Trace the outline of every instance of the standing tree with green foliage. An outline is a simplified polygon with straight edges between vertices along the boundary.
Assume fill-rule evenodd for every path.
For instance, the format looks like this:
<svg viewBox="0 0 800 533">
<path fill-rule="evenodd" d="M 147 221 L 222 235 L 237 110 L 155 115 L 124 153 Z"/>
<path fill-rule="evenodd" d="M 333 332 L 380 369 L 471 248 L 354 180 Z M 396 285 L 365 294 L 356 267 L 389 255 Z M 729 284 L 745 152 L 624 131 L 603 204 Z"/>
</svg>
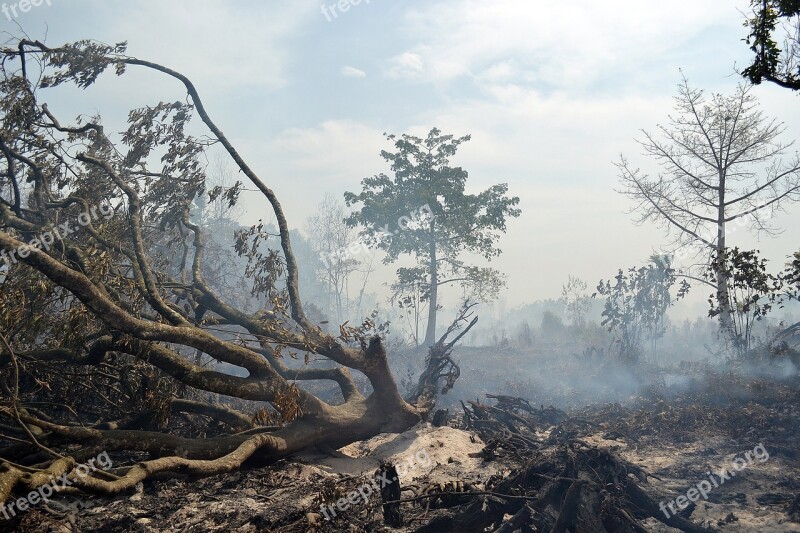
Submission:
<svg viewBox="0 0 800 533">
<path fill-rule="evenodd" d="M 792 90 L 800 90 L 800 0 L 751 0 L 752 14 L 745 23 L 750 32 L 745 40 L 754 54 L 753 63 L 742 71 L 742 75 L 754 84 L 760 84 L 763 79 Z M 780 45 L 778 40 L 784 40 Z"/>
<path fill-rule="evenodd" d="M 669 256 L 652 255 L 647 265 L 638 268 L 629 268 L 626 272 L 620 269 L 614 281 L 600 281 L 597 288 L 597 293 L 606 297 L 602 324 L 614 335 L 620 358 L 626 361 L 636 361 L 640 353 L 642 340 L 646 337 L 650 340 L 653 355 L 656 354 L 657 340 L 663 336 L 666 330 L 665 323 L 666 311 L 675 300 L 683 298 L 688 292 L 688 283 L 684 280 L 680 283 L 676 298 L 674 300 L 670 291 L 676 280 Z"/>
<path fill-rule="evenodd" d="M 395 288 L 423 286 L 426 290 L 421 299 L 428 304 L 428 318 L 424 346 L 431 346 L 435 340 L 437 311 L 439 307 L 439 287 L 457 282 L 479 300 L 487 301 L 493 299 L 504 284 L 503 275 L 495 269 L 470 265 L 459 257 L 463 252 L 477 254 L 489 260 L 502 252 L 495 244 L 505 230 L 507 217 L 519 217 L 519 198 L 506 196 L 508 188 L 506 183 L 494 185 L 477 194 L 466 194 L 467 170 L 449 165 L 460 144 L 470 140 L 470 135 L 456 138 L 433 128 L 424 139 L 410 135 L 386 135 L 387 140 L 394 142 L 396 152 L 382 151 L 381 156 L 390 163 L 394 179 L 384 174 L 362 179 L 362 193 L 344 193 L 348 206 L 361 204 L 360 210 L 354 212 L 347 221 L 352 225 L 362 227 L 362 235 L 370 244 L 386 252 L 385 263 L 393 263 L 402 255 L 411 255 L 416 259 L 417 267 L 397 269 L 398 281 Z"/>
<path fill-rule="evenodd" d="M 724 266 L 724 274 L 728 280 L 728 300 L 733 310 L 732 317 L 733 334 L 732 339 L 736 353 L 741 356 L 748 352 L 753 344 L 753 329 L 756 323 L 764 318 L 780 295 L 783 285 L 782 277 L 768 273 L 766 268 L 767 260 L 759 257 L 759 250 L 744 250 L 734 247 L 725 250 L 718 262 Z M 709 316 L 713 317 L 723 311 L 713 296 L 709 298 L 710 309 Z M 717 276 L 716 261 L 708 269 L 706 275 L 712 280 Z"/>
<path fill-rule="evenodd" d="M 800 300 L 800 250 L 794 253 L 781 276 L 784 291 L 782 296 L 784 300 Z M 796 349 L 800 348 L 800 322 L 796 322 L 786 328 L 777 335 L 773 342 L 784 343 L 788 346 L 792 346 Z"/>
</svg>

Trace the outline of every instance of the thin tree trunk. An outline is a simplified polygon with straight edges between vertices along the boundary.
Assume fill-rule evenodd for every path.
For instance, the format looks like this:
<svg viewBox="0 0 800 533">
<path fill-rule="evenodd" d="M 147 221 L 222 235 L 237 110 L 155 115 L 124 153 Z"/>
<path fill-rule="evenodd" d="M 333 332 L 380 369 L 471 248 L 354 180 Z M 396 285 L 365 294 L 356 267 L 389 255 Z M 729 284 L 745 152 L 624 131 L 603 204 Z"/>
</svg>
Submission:
<svg viewBox="0 0 800 533">
<path fill-rule="evenodd" d="M 720 184 L 717 226 L 718 231 L 715 262 L 716 290 L 717 300 L 720 310 L 720 326 L 724 333 L 729 336 L 738 351 L 739 346 L 732 318 L 732 314 L 728 292 L 728 280 L 725 270 L 726 233 L 725 224 L 725 176 L 721 172 L 720 179 Z"/>
<path fill-rule="evenodd" d="M 423 344 L 427 347 L 432 346 L 436 340 L 436 319 L 438 296 L 438 266 L 437 262 L 435 233 L 434 220 L 431 220 L 430 227 L 431 235 L 431 239 L 429 247 L 430 262 L 429 266 L 430 280 L 429 307 L 428 310 L 428 320 L 425 339 Z"/>
</svg>

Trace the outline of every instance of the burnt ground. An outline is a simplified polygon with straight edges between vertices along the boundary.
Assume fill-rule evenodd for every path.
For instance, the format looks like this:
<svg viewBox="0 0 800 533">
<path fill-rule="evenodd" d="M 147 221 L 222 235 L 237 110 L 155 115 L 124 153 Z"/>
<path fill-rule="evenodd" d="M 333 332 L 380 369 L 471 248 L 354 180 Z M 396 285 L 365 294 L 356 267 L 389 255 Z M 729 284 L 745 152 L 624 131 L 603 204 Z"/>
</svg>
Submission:
<svg viewBox="0 0 800 533">
<path fill-rule="evenodd" d="M 707 499 L 699 498 L 698 505 L 685 514 L 694 522 L 723 531 L 800 531 L 800 381 L 793 379 L 780 383 L 758 378 L 745 379 L 727 375 L 709 375 L 702 390 L 690 391 L 677 398 L 667 399 L 658 390 L 650 391 L 631 408 L 621 408 L 617 404 L 583 409 L 585 418 L 598 424 L 599 431 L 586 438 L 588 442 L 613 451 L 656 476 L 648 480 L 655 493 L 672 500 L 712 475 L 719 486 L 711 486 Z M 724 467 L 730 477 L 722 482 L 717 474 Z M 651 523 L 651 531 L 670 531 Z"/>
<path fill-rule="evenodd" d="M 686 367 L 685 374 L 694 385 L 651 384 L 626 403 L 600 403 L 564 411 L 505 396 L 464 403 L 464 410 L 451 409 L 450 424 L 458 428 L 421 425 L 401 435 L 383 435 L 329 454 L 305 454 L 228 475 L 199 479 L 151 480 L 134 493 L 113 498 L 66 495 L 28 511 L 11 522 L 0 519 L 0 531 L 279 531 L 680 531 L 800 531 L 800 378 L 746 377 L 734 369 L 720 372 Z M 380 498 L 373 493 L 367 503 L 360 500 L 329 522 L 319 514 L 322 502 L 334 502 L 370 482 L 380 460 L 410 464 L 401 477 L 403 499 L 420 498 L 400 505 L 405 526 L 393 530 L 383 525 Z M 684 521 L 676 529 L 659 521 L 659 502 L 670 503 L 724 467 L 734 474 L 711 490 L 679 515 Z M 420 449 L 430 458 L 420 465 Z"/>
</svg>

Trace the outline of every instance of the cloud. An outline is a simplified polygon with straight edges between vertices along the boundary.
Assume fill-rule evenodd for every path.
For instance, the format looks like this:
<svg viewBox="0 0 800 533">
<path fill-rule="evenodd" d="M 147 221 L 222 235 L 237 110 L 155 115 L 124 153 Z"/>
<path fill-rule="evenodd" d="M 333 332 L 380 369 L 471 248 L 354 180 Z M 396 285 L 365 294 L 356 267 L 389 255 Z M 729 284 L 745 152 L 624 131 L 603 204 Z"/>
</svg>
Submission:
<svg viewBox="0 0 800 533">
<path fill-rule="evenodd" d="M 362 78 L 366 77 L 366 72 L 355 67 L 347 65 L 349 66 L 344 66 L 341 70 L 341 74 L 346 77 L 358 78 Z"/>
<path fill-rule="evenodd" d="M 381 135 L 381 129 L 362 123 L 349 120 L 328 120 L 310 128 L 289 128 L 265 144 L 254 138 L 252 148 L 257 158 L 273 162 L 271 172 L 278 176 L 285 176 L 290 192 L 285 195 L 286 199 L 293 197 L 300 203 L 307 203 L 307 194 L 294 195 L 296 182 L 304 183 L 303 190 L 323 188 L 338 191 L 356 187 L 363 177 L 385 170 L 385 164 L 378 151 L 389 146 Z"/>
<path fill-rule="evenodd" d="M 589 0 L 544 3 L 527 0 L 461 0 L 431 3 L 411 8 L 404 15 L 401 30 L 413 44 L 399 55 L 391 58 L 390 76 L 399 77 L 415 77 L 434 82 L 451 81 L 468 76 L 515 77 L 517 82 L 543 84 L 561 89 L 584 88 L 603 80 L 612 72 L 629 72 L 663 58 L 694 39 L 702 38 L 710 27 L 721 23 L 741 26 L 741 16 L 734 6 L 722 8 L 716 0 L 682 0 L 660 5 L 647 2 L 632 3 L 628 0 L 611 0 L 604 2 Z"/>
<path fill-rule="evenodd" d="M 60 43 L 89 37 L 111 43 L 127 39 L 129 54 L 158 62 L 188 75 L 200 88 L 224 91 L 247 84 L 274 90 L 286 85 L 291 58 L 284 41 L 315 15 L 313 8 L 319 4 L 311 0 L 275 3 L 244 1 L 233 4 L 209 0 L 198 0 L 191 2 L 163 2 L 152 0 L 136 0 L 128 2 L 108 2 L 100 0 L 87 0 L 80 9 L 63 3 L 47 10 L 39 10 L 37 14 L 59 22 L 49 33 L 48 41 Z"/>
<path fill-rule="evenodd" d="M 388 78 L 399 79 L 416 79 L 421 78 L 424 72 L 424 64 L 422 56 L 419 53 L 405 52 L 390 59 L 387 74 Z"/>
</svg>

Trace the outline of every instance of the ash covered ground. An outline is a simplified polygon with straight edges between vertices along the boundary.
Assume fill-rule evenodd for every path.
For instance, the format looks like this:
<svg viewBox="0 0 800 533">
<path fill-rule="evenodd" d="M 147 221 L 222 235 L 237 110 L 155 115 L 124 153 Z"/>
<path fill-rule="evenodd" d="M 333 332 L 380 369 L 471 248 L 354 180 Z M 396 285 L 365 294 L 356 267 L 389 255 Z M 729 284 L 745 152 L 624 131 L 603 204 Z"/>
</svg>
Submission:
<svg viewBox="0 0 800 533">
<path fill-rule="evenodd" d="M 624 369 L 613 363 L 553 360 L 541 367 L 541 376 L 520 385 L 494 383 L 507 374 L 468 373 L 447 399 L 450 403 L 437 426 L 425 422 L 402 434 L 382 434 L 337 450 L 313 449 L 269 465 L 252 465 L 243 471 L 214 477 L 146 481 L 134 494 L 90 498 L 65 495 L 0 524 L 3 531 L 274 531 L 278 532 L 335 531 L 725 531 L 800 531 L 800 378 L 786 370 L 791 361 L 765 361 L 759 365 L 687 363 L 657 372 L 652 368 Z M 402 527 L 385 526 L 380 491 L 375 481 L 376 470 L 386 460 L 397 466 L 400 473 Z M 619 401 L 590 401 L 590 396 L 615 387 L 614 376 L 626 371 L 643 379 L 636 389 L 618 389 Z M 573 373 L 572 364 L 580 364 L 595 388 L 566 386 L 558 381 Z M 480 350 L 467 349 L 460 352 L 464 367 Z M 362 494 L 342 511 L 335 506 L 360 490 Z M 526 388 L 530 398 L 509 394 Z M 496 386 L 495 394 L 480 388 Z"/>
</svg>

